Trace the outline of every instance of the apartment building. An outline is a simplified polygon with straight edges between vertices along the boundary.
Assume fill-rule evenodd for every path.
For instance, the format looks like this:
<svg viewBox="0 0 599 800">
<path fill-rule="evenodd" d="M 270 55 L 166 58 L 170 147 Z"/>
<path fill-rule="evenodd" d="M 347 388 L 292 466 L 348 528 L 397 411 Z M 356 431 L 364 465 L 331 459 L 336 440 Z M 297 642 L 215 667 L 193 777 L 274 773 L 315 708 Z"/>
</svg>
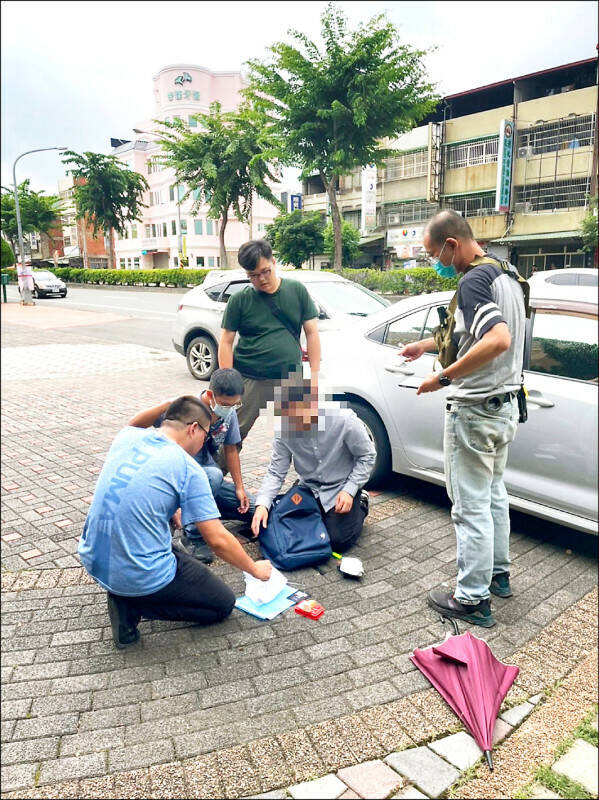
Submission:
<svg viewBox="0 0 599 800">
<path fill-rule="evenodd" d="M 419 127 L 384 145 L 398 151 L 376 175 L 376 213 L 367 227 L 362 213 L 367 199 L 363 179 L 365 169 L 339 180 L 338 195 L 342 216 L 362 232 L 360 264 L 384 267 L 417 266 L 425 223 L 439 208 L 453 208 L 466 216 L 479 243 L 497 254 L 511 259 L 526 277 L 536 270 L 596 265 L 596 258 L 582 252 L 579 230 L 582 218 L 588 211 L 589 195 L 597 192 L 597 57 L 444 97 L 436 110 Z M 304 208 L 327 213 L 327 199 L 319 178 L 315 176 L 304 181 Z"/>
<path fill-rule="evenodd" d="M 109 267 L 109 246 L 106 238 L 101 231 L 95 238 L 92 228 L 83 219 L 76 220 L 76 209 L 74 199 L 74 191 L 75 183 L 72 175 L 58 181 L 58 194 L 63 204 L 63 211 L 61 216 L 62 228 L 62 253 L 57 254 L 63 263 L 74 265 L 80 264 L 86 268 L 93 269 L 105 268 Z"/>
<path fill-rule="evenodd" d="M 170 120 L 180 117 L 192 129 L 198 126 L 193 114 L 208 112 L 211 102 L 219 101 L 224 112 L 235 110 L 241 99 L 241 90 L 246 86 L 240 72 L 212 72 L 202 67 L 186 64 L 165 66 L 153 79 L 155 108 L 152 118 L 135 124 L 133 140 L 112 140 L 114 154 L 131 169 L 144 175 L 150 186 L 143 199 L 147 206 L 140 221 L 127 226 L 125 231 L 115 242 L 117 268 L 142 269 L 187 267 L 191 268 L 220 267 L 219 222 L 208 218 L 208 207 L 203 204 L 197 212 L 192 212 L 192 206 L 197 198 L 195 193 L 183 201 L 187 186 L 176 183 L 173 170 L 162 168 L 157 159 L 161 152 L 156 142 L 159 131 L 153 120 Z M 237 253 L 241 244 L 249 239 L 263 236 L 266 227 L 278 213 L 277 208 L 255 196 L 249 224 L 241 223 L 231 214 L 224 234 L 229 267 L 237 266 Z"/>
</svg>

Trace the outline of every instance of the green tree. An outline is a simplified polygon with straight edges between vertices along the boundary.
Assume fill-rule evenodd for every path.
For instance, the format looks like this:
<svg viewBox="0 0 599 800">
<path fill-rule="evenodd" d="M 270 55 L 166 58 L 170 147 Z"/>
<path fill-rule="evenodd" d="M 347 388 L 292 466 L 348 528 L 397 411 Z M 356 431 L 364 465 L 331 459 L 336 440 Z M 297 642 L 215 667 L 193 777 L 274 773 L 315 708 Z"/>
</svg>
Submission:
<svg viewBox="0 0 599 800">
<path fill-rule="evenodd" d="M 30 182 L 27 178 L 18 187 L 19 204 L 22 230 L 24 234 L 34 232 L 49 236 L 52 229 L 58 225 L 63 206 L 59 197 L 54 195 L 46 195 L 43 191 L 35 192 L 30 189 Z M 0 216 L 2 231 L 10 243 L 13 252 L 17 252 L 18 231 L 13 190 L 7 187 L 2 187 L 2 193 L 0 197 Z"/>
<path fill-rule="evenodd" d="M 142 175 L 127 168 L 114 156 L 90 152 L 79 154 L 72 151 L 65 151 L 63 161 L 64 165 L 74 165 L 66 172 L 74 177 L 74 196 L 76 208 L 76 219 L 85 219 L 92 228 L 95 239 L 101 230 L 109 239 L 110 268 L 115 268 L 113 229 L 122 234 L 127 223 L 141 220 L 141 209 L 147 205 L 142 202 L 143 194 L 149 187 L 147 181 Z"/>
<path fill-rule="evenodd" d="M 7 241 L 3 237 L 1 240 L 1 267 L 2 269 L 13 266 L 15 263 L 15 256 L 13 250 Z"/>
<path fill-rule="evenodd" d="M 342 245 L 341 258 L 343 267 L 350 266 L 359 254 L 359 249 L 360 233 L 355 227 L 345 220 L 342 220 L 341 235 L 342 233 Z M 333 225 L 329 221 L 324 230 L 324 253 L 332 257 L 335 253 L 335 239 Z"/>
<path fill-rule="evenodd" d="M 583 241 L 583 245 L 582 249 L 586 252 L 590 253 L 594 253 L 598 246 L 598 199 L 596 195 L 595 197 L 590 199 L 588 212 L 582 220 L 580 229 L 580 233 Z"/>
<path fill-rule="evenodd" d="M 381 145 L 382 140 L 406 132 L 433 110 L 438 100 L 426 78 L 423 59 L 425 52 L 401 43 L 396 28 L 382 15 L 377 15 L 354 31 L 348 30 L 346 18 L 333 4 L 329 4 L 321 17 L 323 46 L 322 50 L 303 33 L 293 30 L 288 32 L 297 45 L 279 42 L 268 48 L 272 56 L 269 62 L 254 60 L 248 61 L 250 86 L 244 92 L 263 117 L 263 128 L 273 143 L 272 152 L 286 165 L 301 167 L 303 178 L 315 173 L 320 176 L 330 203 L 335 242 L 334 269 L 341 269 L 341 221 L 336 192 L 339 177 L 370 163 L 381 165 L 392 152 Z"/>
<path fill-rule="evenodd" d="M 266 226 L 267 237 L 279 259 L 285 263 L 291 264 L 297 269 L 301 269 L 303 263 L 309 260 L 314 254 L 323 252 L 324 241 L 323 236 L 324 225 L 319 212 L 303 213 L 300 209 L 291 213 L 278 216 L 271 224 Z"/>
<path fill-rule="evenodd" d="M 177 182 L 186 184 L 187 190 L 181 199 L 186 199 L 193 191 L 194 201 L 191 212 L 196 214 L 202 204 L 207 203 L 209 207 L 208 218 L 219 220 L 220 262 L 223 268 L 229 267 L 225 245 L 225 234 L 231 210 L 240 222 L 247 222 L 251 217 L 253 196 L 257 195 L 280 208 L 280 204 L 267 182 L 277 180 L 265 156 L 269 143 L 261 127 L 261 117 L 246 104 L 234 112 L 223 113 L 219 103 L 213 102 L 208 114 L 200 113 L 195 115 L 200 129 L 195 133 L 182 120 L 164 121 L 156 120 L 164 132 L 159 140 L 163 151 L 161 162 L 174 170 Z"/>
</svg>

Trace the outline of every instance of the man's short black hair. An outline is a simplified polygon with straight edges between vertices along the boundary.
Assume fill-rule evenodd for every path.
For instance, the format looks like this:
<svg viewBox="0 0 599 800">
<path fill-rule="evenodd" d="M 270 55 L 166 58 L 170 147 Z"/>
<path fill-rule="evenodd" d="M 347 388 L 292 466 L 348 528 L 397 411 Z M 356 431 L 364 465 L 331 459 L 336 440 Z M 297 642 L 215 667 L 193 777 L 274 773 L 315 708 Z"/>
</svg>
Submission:
<svg viewBox="0 0 599 800">
<path fill-rule="evenodd" d="M 310 380 L 301 380 L 301 382 L 288 386 L 281 386 L 281 404 L 283 408 L 287 408 L 290 404 L 303 403 L 308 401 L 313 397 L 313 392 Z"/>
<path fill-rule="evenodd" d="M 267 260 L 272 260 L 272 248 L 268 241 L 264 239 L 246 241 L 239 249 L 237 258 L 240 265 L 247 271 L 252 271 L 256 269 L 260 260 L 263 258 Z"/>
<path fill-rule="evenodd" d="M 203 426 L 211 424 L 211 411 L 203 402 L 196 397 L 190 395 L 188 396 L 181 396 L 174 400 L 166 410 L 164 420 L 166 422 L 178 422 L 186 424 L 196 421 Z"/>
<path fill-rule="evenodd" d="M 452 209 L 444 209 L 436 214 L 428 221 L 425 231 L 429 236 L 432 242 L 437 245 L 442 245 L 448 237 L 459 239 L 473 240 L 474 236 L 471 228 L 465 217 Z"/>
<path fill-rule="evenodd" d="M 236 369 L 230 368 L 222 368 L 214 371 L 210 379 L 209 388 L 215 396 L 224 396 L 231 397 L 243 395 L 244 387 L 242 375 Z"/>
</svg>

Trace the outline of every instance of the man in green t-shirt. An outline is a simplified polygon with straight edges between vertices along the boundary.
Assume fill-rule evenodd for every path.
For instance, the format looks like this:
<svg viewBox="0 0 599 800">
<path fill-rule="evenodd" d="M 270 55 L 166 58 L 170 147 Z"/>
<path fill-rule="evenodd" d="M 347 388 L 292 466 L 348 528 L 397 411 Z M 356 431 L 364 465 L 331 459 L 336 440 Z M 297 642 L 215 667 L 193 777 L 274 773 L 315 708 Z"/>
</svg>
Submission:
<svg viewBox="0 0 599 800">
<path fill-rule="evenodd" d="M 242 441 L 246 438 L 260 412 L 273 397 L 275 387 L 292 372 L 300 372 L 302 353 L 299 341 L 302 327 L 305 333 L 312 385 L 317 385 L 320 362 L 320 342 L 317 324 L 318 312 L 304 285 L 298 281 L 277 276 L 271 245 L 265 240 L 251 240 L 241 245 L 237 259 L 248 275 L 251 284 L 230 298 L 224 314 L 218 354 L 220 368 L 235 368 L 242 374 L 244 382 L 243 406 L 237 412 Z M 238 332 L 239 340 L 233 351 L 233 342 Z"/>
</svg>

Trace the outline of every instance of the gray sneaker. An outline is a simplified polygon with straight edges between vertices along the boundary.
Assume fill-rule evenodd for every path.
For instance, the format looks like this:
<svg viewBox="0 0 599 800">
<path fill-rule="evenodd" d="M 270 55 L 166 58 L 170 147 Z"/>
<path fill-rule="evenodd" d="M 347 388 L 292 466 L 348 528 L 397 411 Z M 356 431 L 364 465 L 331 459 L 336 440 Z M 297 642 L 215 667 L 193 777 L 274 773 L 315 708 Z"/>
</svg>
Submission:
<svg viewBox="0 0 599 800">
<path fill-rule="evenodd" d="M 189 555 L 206 564 L 212 563 L 214 559 L 213 553 L 210 547 L 205 542 L 202 537 L 198 535 L 191 539 L 189 538 L 187 534 L 183 533 L 180 540 L 181 548 Z"/>
</svg>

